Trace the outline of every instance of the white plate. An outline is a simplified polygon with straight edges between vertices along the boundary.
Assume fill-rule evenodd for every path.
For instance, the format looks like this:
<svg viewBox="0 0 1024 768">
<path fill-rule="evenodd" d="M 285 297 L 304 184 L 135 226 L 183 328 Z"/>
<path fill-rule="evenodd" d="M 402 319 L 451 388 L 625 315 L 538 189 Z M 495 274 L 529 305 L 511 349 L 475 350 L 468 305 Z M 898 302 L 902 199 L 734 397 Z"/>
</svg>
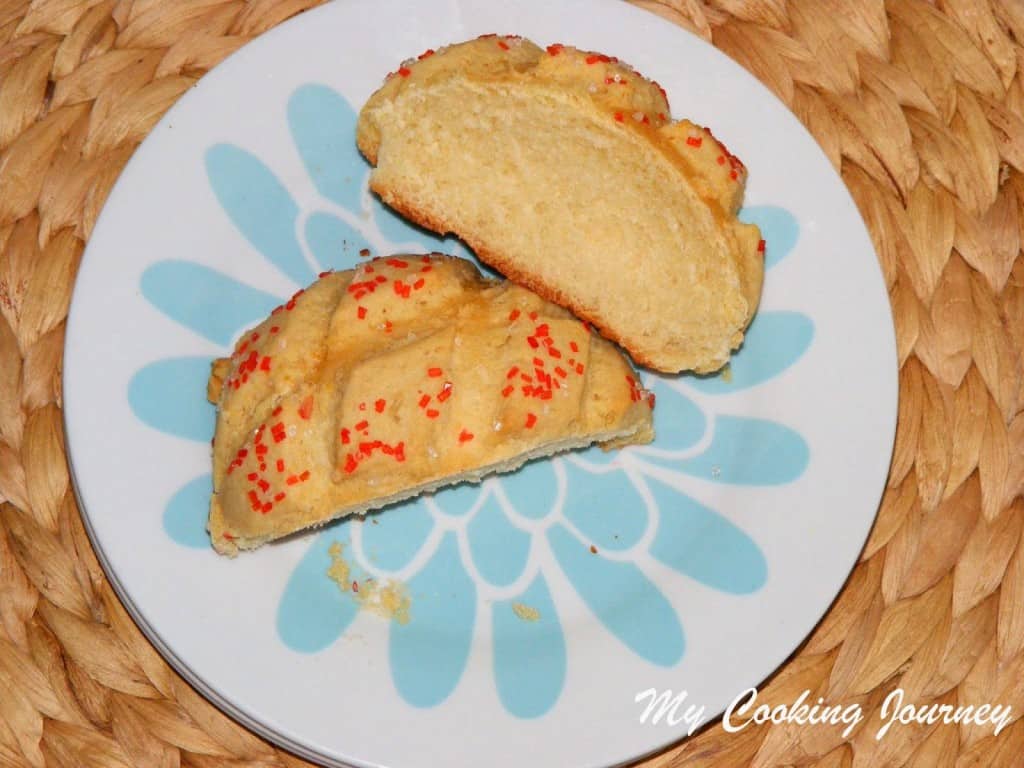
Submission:
<svg viewBox="0 0 1024 768">
<path fill-rule="evenodd" d="M 140 148 L 116 185 L 89 243 L 71 308 L 65 360 L 66 422 L 74 477 L 90 534 L 111 581 L 141 627 L 174 666 L 222 708 L 274 741 L 323 763 L 407 767 L 454 764 L 596 766 L 628 760 L 683 737 L 690 723 L 641 722 L 644 689 L 684 691 L 706 721 L 780 665 L 823 615 L 853 566 L 873 520 L 890 457 L 896 413 L 896 354 L 887 296 L 867 233 L 841 181 L 796 119 L 743 69 L 686 32 L 621 2 L 351 1 L 307 12 L 243 48 L 180 100 Z M 446 492 L 377 516 L 378 524 L 349 523 L 229 560 L 214 554 L 203 537 L 213 412 L 203 397 L 209 359 L 226 354 L 238 333 L 324 268 L 352 265 L 364 243 L 376 253 L 455 247 L 408 228 L 366 193 L 366 169 L 353 144 L 354 112 L 398 62 L 425 49 L 495 31 L 522 34 L 543 45 L 559 41 L 616 55 L 665 85 L 676 113 L 708 124 L 750 168 L 746 215 L 764 226 L 769 264 L 762 307 L 728 380 L 643 377 L 657 391 L 657 443 L 606 457 L 594 451 L 533 465 L 517 475 Z M 346 541 L 360 576 L 397 577 L 411 590 L 413 619 L 405 627 L 362 611 L 326 577 L 329 543 Z M 539 610 L 540 621 L 523 621 L 511 608 L 517 601 Z"/>
</svg>

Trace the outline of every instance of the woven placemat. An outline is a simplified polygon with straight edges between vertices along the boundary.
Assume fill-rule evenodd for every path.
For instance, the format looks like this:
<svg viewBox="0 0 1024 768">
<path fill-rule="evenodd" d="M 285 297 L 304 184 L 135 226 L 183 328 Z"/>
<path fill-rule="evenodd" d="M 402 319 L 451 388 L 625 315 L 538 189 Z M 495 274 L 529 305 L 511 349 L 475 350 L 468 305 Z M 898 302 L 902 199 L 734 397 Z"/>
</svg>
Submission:
<svg viewBox="0 0 1024 768">
<path fill-rule="evenodd" d="M 759 703 L 793 703 L 804 689 L 834 705 L 858 704 L 867 718 L 847 739 L 841 725 L 753 725 L 729 734 L 718 724 L 642 765 L 871 766 L 1024 766 L 1024 485 L 1024 385 L 1024 259 L 1020 258 L 1024 197 L 1024 6 L 1022 0 L 714 0 L 637 0 L 637 4 L 708 39 L 760 78 L 809 128 L 845 181 L 870 229 L 893 303 L 900 363 L 899 425 L 887 492 L 860 563 L 825 619 L 796 655 L 760 690 Z M 172 103 L 206 71 L 245 42 L 317 2 L 310 0 L 0 0 L 0 766 L 275 766 L 308 765 L 249 733 L 206 702 L 167 666 L 128 617 L 95 560 L 69 485 L 61 421 L 60 366 L 68 301 L 84 245 L 109 190 L 137 144 Z M 1011 705 L 1013 723 L 994 736 L 992 727 L 969 724 L 909 724 L 876 739 L 882 701 L 898 687 L 914 704 Z"/>
</svg>

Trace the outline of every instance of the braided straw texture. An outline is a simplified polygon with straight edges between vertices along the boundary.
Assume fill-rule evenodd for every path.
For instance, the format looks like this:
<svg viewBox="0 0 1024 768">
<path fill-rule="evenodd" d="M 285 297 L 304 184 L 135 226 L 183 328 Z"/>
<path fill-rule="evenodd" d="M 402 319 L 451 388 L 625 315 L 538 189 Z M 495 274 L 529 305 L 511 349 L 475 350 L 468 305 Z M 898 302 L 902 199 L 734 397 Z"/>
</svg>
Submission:
<svg viewBox="0 0 1024 768">
<path fill-rule="evenodd" d="M 900 363 L 899 423 L 888 487 L 861 562 L 825 619 L 793 658 L 762 688 L 758 702 L 791 704 L 804 689 L 832 704 L 860 704 L 866 720 L 845 740 L 840 726 L 752 725 L 735 734 L 716 724 L 643 766 L 1020 766 L 1024 757 L 1024 724 L 1018 720 L 994 737 L 991 727 L 950 724 L 899 726 L 877 741 L 881 701 L 897 686 L 911 703 L 1010 704 L 1015 719 L 1024 711 L 1024 419 L 1024 258 L 1020 258 L 1024 194 L 1024 1 L 1009 0 L 635 0 L 637 4 L 709 40 L 755 74 L 800 117 L 841 174 L 870 229 L 893 304 Z M 69 484 L 61 421 L 60 363 L 69 298 L 85 242 L 109 190 L 137 145 L 170 105 L 208 69 L 258 34 L 313 5 L 314 0 L 0 0 L 0 766 L 307 766 L 251 734 L 207 703 L 168 667 L 128 617 L 101 571 L 86 535 Z"/>
</svg>

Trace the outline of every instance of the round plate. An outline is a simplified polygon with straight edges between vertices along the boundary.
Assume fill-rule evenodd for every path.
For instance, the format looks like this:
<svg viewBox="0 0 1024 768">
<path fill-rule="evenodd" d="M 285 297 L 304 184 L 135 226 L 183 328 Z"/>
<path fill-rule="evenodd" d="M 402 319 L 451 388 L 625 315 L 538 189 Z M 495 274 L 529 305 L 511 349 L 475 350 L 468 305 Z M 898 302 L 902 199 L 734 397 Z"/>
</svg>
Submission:
<svg viewBox="0 0 1024 768">
<path fill-rule="evenodd" d="M 866 230 L 839 178 L 799 122 L 751 76 L 703 41 L 622 2 L 352 1 L 335 2 L 283 24 L 233 55 L 180 100 L 139 149 L 114 188 L 88 246 L 71 307 L 65 358 L 65 414 L 74 478 L 90 534 L 111 581 L 133 616 L 172 665 L 224 710 L 281 745 L 322 763 L 406 767 L 448 764 L 595 766 L 629 760 L 681 738 L 772 672 L 815 626 L 853 567 L 875 515 L 893 444 L 897 386 L 895 343 L 885 288 Z M 751 169 L 743 218 L 760 224 L 769 247 L 762 308 L 727 372 L 711 378 L 642 376 L 657 395 L 655 444 L 606 454 L 597 449 L 532 464 L 515 474 L 460 488 L 230 559 L 216 556 L 205 536 L 213 410 L 204 398 L 210 360 L 228 353 L 239 334 L 322 270 L 352 266 L 364 247 L 376 253 L 466 250 L 410 227 L 366 192 L 368 168 L 354 147 L 354 120 L 360 105 L 400 61 L 430 48 L 496 31 L 524 35 L 545 46 L 557 41 L 618 56 L 664 84 L 676 114 L 709 125 Z M 331 543 L 340 543 L 357 579 L 398 580 L 411 596 L 410 620 L 403 624 L 364 610 L 326 574 Z M 652 695 L 687 693 L 676 713 L 644 713 Z"/>
</svg>

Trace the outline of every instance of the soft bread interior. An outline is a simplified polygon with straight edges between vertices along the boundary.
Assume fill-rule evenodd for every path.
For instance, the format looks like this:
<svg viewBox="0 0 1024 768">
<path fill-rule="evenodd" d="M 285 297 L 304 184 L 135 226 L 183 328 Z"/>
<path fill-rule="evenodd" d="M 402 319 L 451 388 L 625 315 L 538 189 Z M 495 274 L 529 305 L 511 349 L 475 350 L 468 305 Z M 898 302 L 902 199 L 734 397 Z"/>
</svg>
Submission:
<svg viewBox="0 0 1024 768">
<path fill-rule="evenodd" d="M 757 228 L 735 221 L 745 171 L 710 134 L 692 125 L 683 132 L 655 112 L 657 96 L 637 97 L 642 110 L 621 103 L 625 93 L 654 87 L 626 69 L 563 48 L 555 58 L 520 40 L 507 43 L 516 65 L 501 69 L 493 60 L 503 54 L 491 39 L 462 44 L 402 71 L 410 74 L 393 78 L 362 110 L 359 128 L 359 146 L 375 166 L 370 184 L 383 200 L 414 220 L 434 230 L 459 234 L 482 258 L 506 274 L 596 325 L 605 335 L 623 344 L 638 362 L 666 371 L 718 369 L 740 343 L 760 295 L 762 269 Z M 595 90 L 592 67 L 599 64 L 606 81 L 629 76 L 626 86 L 613 85 L 611 97 Z"/>
</svg>

